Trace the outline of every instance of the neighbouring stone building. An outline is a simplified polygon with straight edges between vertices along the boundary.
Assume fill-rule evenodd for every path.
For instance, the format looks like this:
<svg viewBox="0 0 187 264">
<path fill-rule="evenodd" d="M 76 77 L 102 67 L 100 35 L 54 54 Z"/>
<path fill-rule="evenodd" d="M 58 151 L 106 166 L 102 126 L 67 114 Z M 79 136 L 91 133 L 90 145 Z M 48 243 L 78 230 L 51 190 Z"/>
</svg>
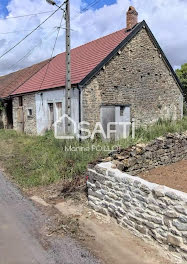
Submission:
<svg viewBox="0 0 187 264">
<path fill-rule="evenodd" d="M 132 5 L 127 12 L 127 24 L 126 28 L 81 46 L 71 50 L 72 65 L 71 70 L 72 81 L 71 102 L 71 116 L 77 125 L 80 121 L 85 121 L 90 122 L 93 128 L 95 123 L 101 121 L 105 131 L 107 122 L 124 121 L 130 122 L 135 117 L 137 125 L 141 124 L 145 125 L 156 122 L 159 118 L 164 119 L 181 119 L 183 116 L 183 96 L 180 83 L 175 73 L 149 28 L 145 21 L 138 23 L 138 14 Z M 18 80 L 16 88 L 9 86 L 9 94 L 5 89 L 7 84 L 5 75 L 5 81 L 2 85 L 0 77 L 0 89 L 1 97 L 6 101 L 12 102 L 13 115 L 13 128 L 19 131 L 23 131 L 29 134 L 42 134 L 47 130 L 51 128 L 54 122 L 58 120 L 65 112 L 65 52 L 53 58 L 51 61 L 46 61 L 23 70 L 19 72 Z M 24 81 L 22 71 L 25 71 L 27 77 Z"/>
</svg>

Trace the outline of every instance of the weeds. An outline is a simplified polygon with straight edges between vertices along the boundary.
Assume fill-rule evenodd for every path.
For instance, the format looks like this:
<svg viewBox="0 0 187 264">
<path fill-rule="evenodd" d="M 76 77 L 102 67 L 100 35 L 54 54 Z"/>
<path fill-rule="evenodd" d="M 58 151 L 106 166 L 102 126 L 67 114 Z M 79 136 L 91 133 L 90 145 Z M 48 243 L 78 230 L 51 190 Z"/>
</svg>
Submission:
<svg viewBox="0 0 187 264">
<path fill-rule="evenodd" d="M 160 121 L 153 125 L 146 128 L 138 128 L 136 131 L 136 139 L 129 138 L 118 142 L 104 142 L 100 140 L 79 142 L 76 140 L 56 140 L 51 131 L 42 136 L 29 136 L 17 133 L 11 130 L 0 130 L 0 160 L 4 167 L 18 184 L 23 187 L 29 187 L 41 185 L 46 185 L 63 180 L 65 181 L 74 179 L 81 175 L 83 175 L 89 163 L 92 163 L 97 160 L 106 157 L 111 150 L 116 146 L 120 146 L 124 148 L 139 142 L 147 142 L 157 137 L 162 136 L 170 132 L 181 132 L 187 130 L 187 120 L 186 116 L 183 120 L 174 122 L 164 121 Z"/>
</svg>

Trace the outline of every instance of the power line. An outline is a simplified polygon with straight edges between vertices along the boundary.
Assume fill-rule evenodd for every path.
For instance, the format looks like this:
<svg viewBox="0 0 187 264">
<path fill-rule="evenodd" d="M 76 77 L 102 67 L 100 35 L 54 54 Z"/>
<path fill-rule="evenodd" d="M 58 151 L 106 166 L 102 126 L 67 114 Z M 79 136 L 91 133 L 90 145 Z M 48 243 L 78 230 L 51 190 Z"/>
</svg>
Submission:
<svg viewBox="0 0 187 264">
<path fill-rule="evenodd" d="M 52 11 L 43 11 L 45 12 L 41 12 L 32 14 L 28 14 L 16 16 L 1 18 L 0 17 L 0 21 L 12 19 L 22 18 L 32 16 L 40 15 L 54 12 Z M 81 13 L 88 10 L 88 8 L 94 6 L 92 5 L 98 4 L 96 3 L 100 1 L 101 0 L 96 0 L 98 1 L 95 1 L 88 5 L 88 6 L 81 10 Z"/>
<path fill-rule="evenodd" d="M 54 44 L 51 55 L 50 60 L 48 61 L 46 70 L 39 89 L 40 90 L 42 86 L 48 71 L 50 63 L 52 60 L 56 45 L 59 35 L 62 24 L 63 19 L 64 17 L 64 13 L 63 13 L 60 23 L 59 27 L 57 29 L 57 34 Z"/>
<path fill-rule="evenodd" d="M 0 35 L 3 34 L 1 35 L 12 34 L 24 32 L 28 32 L 29 31 L 29 32 L 34 29 L 30 29 L 30 30 L 21 30 L 17 31 L 5 32 L 0 32 Z M 41 28 L 41 30 L 47 29 L 51 29 L 49 28 Z M 56 27 L 52 27 L 53 29 L 57 28 L 57 25 Z M 65 27 L 61 27 L 63 29 L 67 29 Z M 70 29 L 73 31 L 74 31 L 76 30 Z"/>
<path fill-rule="evenodd" d="M 26 58 L 30 56 L 35 48 L 43 42 L 43 38 L 41 41 L 40 39 L 40 42 L 31 49 L 20 59 L 14 64 L 8 68 L 10 69 L 9 70 L 13 69 L 12 70 L 14 69 L 12 68 L 18 65 L 18 64 Z M 9 83 L 8 84 L 4 89 L 1 90 L 3 91 L 10 86 L 11 86 L 11 84 L 15 83 L 20 77 L 19 75 L 18 77 Z M 54 30 L 51 32 L 45 37 L 44 38 L 46 39 L 52 35 L 57 29 L 58 31 L 57 27 L 55 31 Z M 18 88 L 16 86 L 16 88 L 13 92 Z"/>
<path fill-rule="evenodd" d="M 57 28 L 56 26 L 55 28 L 57 31 L 57 36 L 56 36 L 54 45 L 52 50 L 51 57 L 52 58 L 48 59 L 48 61 L 44 66 L 44 68 L 47 64 L 47 68 L 46 70 L 39 89 L 40 90 L 42 86 L 46 76 L 49 66 L 50 62 L 52 61 L 54 52 L 59 35 L 62 23 L 63 17 L 64 16 L 62 16 L 60 24 Z M 42 39 L 40 42 L 31 49 L 20 59 L 13 65 L 10 68 L 17 66 L 18 64 L 19 63 L 29 56 L 30 56 L 30 55 L 33 51 L 42 41 Z M 16 82 L 20 77 L 18 75 L 18 77 L 9 83 L 2 91 L 3 91 L 8 88 L 12 84 Z M 13 93 L 18 87 L 17 87 L 11 92 Z M 19 86 L 23 85 L 26 80 L 23 80 L 25 81 L 21 84 Z M 48 35 L 51 36 L 54 32 L 55 31 L 50 32 L 53 33 Z M 28 81 L 32 76 L 32 75 L 27 79 Z M 46 38 L 48 37 L 47 35 Z"/>
<path fill-rule="evenodd" d="M 16 44 L 11 48 L 4 53 L 0 56 L 0 59 L 10 52 L 11 51 L 21 43 L 27 38 L 34 32 L 39 28 L 50 18 L 60 9 L 61 9 L 61 8 L 64 4 L 64 3 L 60 6 L 58 7 L 60 8 L 58 8 L 48 17 L 34 29 L 22 39 Z"/>
<path fill-rule="evenodd" d="M 11 17 L 3 19 L 0 19 L 1 20 L 9 19 L 14 18 L 26 17 L 30 16 L 34 16 L 40 14 L 50 13 L 53 11 L 45 11 L 47 12 L 42 12 L 34 14 L 22 15 L 23 16 Z M 28 30 L 22 30 L 16 31 L 4 32 L 0 32 L 0 35 L 13 34 L 24 32 L 28 32 L 34 30 L 32 29 Z M 89 10 L 89 7 L 91 7 L 95 5 L 96 4 L 102 0 L 95 0 L 97 1 L 93 1 L 90 5 L 89 4 L 86 8 L 82 9 L 80 14 L 79 15 L 79 16 L 85 11 Z M 61 27 L 63 28 L 61 29 L 67 29 L 65 28 Z M 76 31 L 72 29 L 70 29 L 73 31 Z M 43 28 L 41 29 L 45 29 L 47 28 Z"/>
<path fill-rule="evenodd" d="M 58 28 L 52 28 L 54 29 L 50 32 L 49 33 L 47 36 L 43 36 L 45 37 L 43 38 L 32 48 L 20 59 L 15 63 L 9 67 L 9 70 L 13 69 L 15 67 L 26 58 L 27 58 L 31 55 L 35 48 L 37 48 L 41 43 L 42 45 L 43 40 L 48 38 L 49 37 L 53 35 L 57 29 Z"/>
<path fill-rule="evenodd" d="M 33 30 L 26 36 L 20 41 L 10 49 L 0 56 L 0 60 L 3 57 L 12 50 L 16 47 L 22 42 L 35 31 L 51 17 L 65 4 L 63 3 L 64 4 L 60 5 L 58 9 L 54 12 L 36 28 Z M 91 7 L 95 5 L 96 4 L 102 0 L 96 0 L 94 1 L 81 11 L 83 12 L 89 9 L 89 7 Z M 18 33 L 22 31 L 15 31 L 13 32 L 8 32 L 0 33 L 1 34 L 3 34 Z M 25 16 L 38 15 L 36 14 L 48 13 L 46 12 L 41 12 L 41 13 L 26 15 Z M 62 23 L 59 25 L 61 26 L 56 29 L 60 28 L 59 29 L 61 28 L 65 29 L 67 29 L 62 27 Z M 21 58 L 18 62 L 22 60 L 24 58 Z M 81 13 L 77 16 L 77 17 L 81 15 Z M 58 36 L 60 31 L 60 29 L 58 32 Z M 24 16 L 19 16 L 19 17 L 23 17 Z M 17 17 L 13 17 L 16 18 L 17 18 Z M 26 31 L 25 29 L 24 31 Z M 24 57 L 25 59 L 25 56 Z"/>
<path fill-rule="evenodd" d="M 57 31 L 57 36 L 55 40 L 54 46 L 52 52 L 50 60 L 47 63 L 47 68 L 41 84 L 40 88 L 40 90 L 42 86 L 44 81 L 47 74 L 48 69 L 51 61 L 52 61 L 53 55 L 57 41 L 59 36 L 60 30 L 62 27 L 62 23 L 63 15 L 60 23 L 60 27 L 57 27 L 58 33 Z M 63 3 L 59 8 L 45 20 L 36 28 L 31 32 L 23 39 L 18 43 L 14 46 L 16 47 L 17 46 L 29 36 L 35 31 L 51 17 L 65 4 Z M 15 64 L 11 66 L 15 66 L 29 56 L 36 47 L 34 47 Z M 95 5 L 96 4 L 102 0 L 97 0 L 95 1 L 94 1 L 88 6 L 81 11 L 83 12 L 89 9 L 89 7 L 91 7 Z M 9 52 L 15 48 L 13 46 L 12 48 L 0 57 L 1 58 L 7 54 Z M 11 82 L 7 87 L 3 89 L 3 90 L 9 87 L 13 82 Z M 81 13 L 77 16 L 77 17 L 81 15 Z M 33 76 L 31 76 L 27 79 L 29 79 Z M 17 86 L 14 91 L 18 88 Z M 21 85 L 23 85 L 24 81 Z M 27 16 L 29 15 L 24 15 Z M 14 81 L 15 83 L 15 80 Z"/>
<path fill-rule="evenodd" d="M 86 7 L 82 9 L 80 13 L 76 12 L 77 14 L 78 15 L 74 17 L 73 20 L 79 17 L 79 15 L 80 17 L 82 13 L 89 10 L 90 7 L 92 7 L 101 1 L 103 0 L 95 0 Z"/>
<path fill-rule="evenodd" d="M 103 0 L 96 0 L 94 1 L 88 5 L 88 6 L 81 10 L 81 13 L 85 11 L 88 11 L 90 6 L 91 7 L 92 7 L 101 1 Z"/>
<path fill-rule="evenodd" d="M 28 30 L 22 30 L 18 31 L 6 32 L 0 32 L 0 35 L 3 34 L 1 35 L 12 34 L 24 32 L 28 32 L 29 30 L 29 33 L 32 29 Z M 47 29 L 51 29 L 49 27 L 47 28 L 41 28 L 41 30 Z M 65 27 L 61 27 L 61 29 L 67 29 Z M 57 27 L 52 27 L 53 29 L 57 28 L 55 29 L 59 28 L 56 26 Z M 75 31 L 77 30 L 71 29 L 71 31 Z"/>
<path fill-rule="evenodd" d="M 0 18 L 0 20 L 4 20 L 13 19 L 22 18 L 32 16 L 40 15 L 41 14 L 51 13 L 54 11 L 43 11 L 45 12 L 41 12 L 33 14 L 29 14 L 17 16 L 12 17 Z"/>
</svg>

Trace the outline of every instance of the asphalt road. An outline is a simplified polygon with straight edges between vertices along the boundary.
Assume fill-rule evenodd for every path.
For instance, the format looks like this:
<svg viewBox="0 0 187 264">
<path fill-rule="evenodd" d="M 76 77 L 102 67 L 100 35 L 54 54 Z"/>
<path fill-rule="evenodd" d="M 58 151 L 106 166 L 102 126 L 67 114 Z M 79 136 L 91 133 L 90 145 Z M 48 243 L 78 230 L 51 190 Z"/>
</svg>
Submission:
<svg viewBox="0 0 187 264">
<path fill-rule="evenodd" d="M 43 247 L 40 238 L 40 233 L 39 231 L 42 226 L 47 221 L 46 216 L 41 213 L 33 204 L 32 202 L 23 197 L 20 191 L 11 183 L 10 183 L 0 171 L 0 264 L 73 264 L 96 264 L 101 263 L 93 257 L 88 251 L 83 248 L 75 241 L 68 237 L 60 238 L 49 238 L 47 250 Z"/>
</svg>

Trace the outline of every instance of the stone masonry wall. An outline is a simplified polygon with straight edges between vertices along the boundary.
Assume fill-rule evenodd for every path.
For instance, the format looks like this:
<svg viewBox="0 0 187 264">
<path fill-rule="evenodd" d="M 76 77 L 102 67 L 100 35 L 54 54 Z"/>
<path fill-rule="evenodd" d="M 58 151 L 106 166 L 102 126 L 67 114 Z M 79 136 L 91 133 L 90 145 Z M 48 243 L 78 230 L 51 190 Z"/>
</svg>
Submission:
<svg viewBox="0 0 187 264">
<path fill-rule="evenodd" d="M 37 133 L 36 120 L 36 111 L 35 98 L 35 94 L 26 94 L 28 95 L 23 95 L 23 105 L 24 123 L 24 132 L 27 134 L 35 134 Z M 13 100 L 13 128 L 18 131 L 20 131 L 19 128 L 20 128 L 19 124 L 18 115 L 19 101 L 19 97 L 14 97 Z M 32 116 L 28 116 L 28 109 L 32 109 Z"/>
<path fill-rule="evenodd" d="M 179 257 L 187 260 L 187 194 L 173 189 L 148 182 L 140 178 L 123 173 L 117 169 L 112 169 L 112 162 L 97 164 L 94 169 L 89 169 L 89 176 L 87 184 L 88 188 L 88 195 L 89 205 L 95 210 L 100 213 L 114 217 L 120 226 L 130 229 L 138 235 L 146 238 L 155 240 L 171 251 Z"/>
<path fill-rule="evenodd" d="M 160 118 L 167 119 L 171 118 L 176 119 L 181 119 L 183 112 L 183 98 L 180 90 L 169 69 L 148 35 L 146 29 L 142 29 L 121 51 L 121 53 L 115 56 L 83 89 L 82 101 L 83 107 L 83 120 L 89 122 L 94 126 L 95 123 L 100 121 L 100 108 L 102 104 L 105 105 L 131 105 L 131 118 L 136 118 L 137 125 L 142 124 L 147 124 L 155 122 Z"/>
<path fill-rule="evenodd" d="M 142 171 L 149 170 L 158 166 L 167 165 L 179 161 L 183 159 L 187 159 L 187 131 L 181 134 L 177 133 L 173 134 L 169 134 L 164 137 L 161 137 L 154 140 L 147 144 L 138 144 L 135 146 L 130 147 L 126 149 L 120 149 L 111 153 L 110 152 L 110 157 L 105 160 L 112 160 L 113 166 L 124 172 L 128 172 L 132 175 L 136 175 Z"/>
</svg>

